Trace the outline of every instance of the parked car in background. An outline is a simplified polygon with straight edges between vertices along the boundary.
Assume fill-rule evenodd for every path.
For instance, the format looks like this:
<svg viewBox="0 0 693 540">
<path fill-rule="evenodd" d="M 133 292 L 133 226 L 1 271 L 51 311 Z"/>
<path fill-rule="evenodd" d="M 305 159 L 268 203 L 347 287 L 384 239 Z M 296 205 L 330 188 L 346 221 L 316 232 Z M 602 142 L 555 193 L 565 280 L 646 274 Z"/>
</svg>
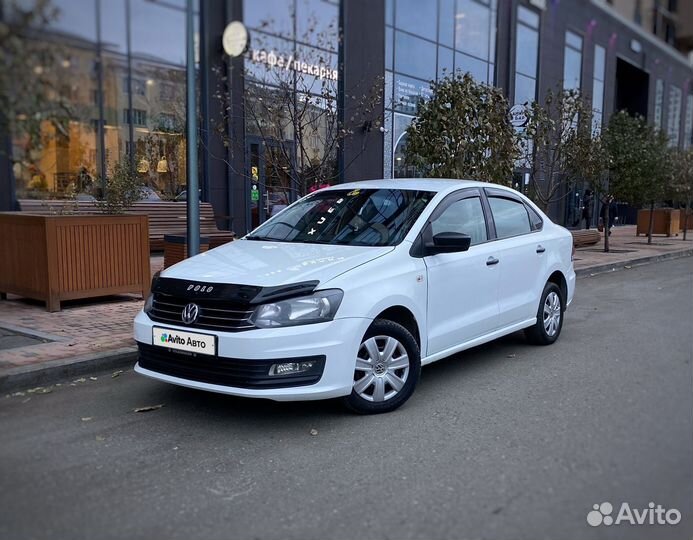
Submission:
<svg viewBox="0 0 693 540">
<path fill-rule="evenodd" d="M 187 201 L 187 190 L 183 190 L 173 199 L 178 202 L 183 202 Z M 201 190 L 198 190 L 199 195 L 201 198 Z"/>
<path fill-rule="evenodd" d="M 564 312 L 575 291 L 571 233 L 554 223 L 525 197 L 512 189 L 487 183 L 453 180 L 401 179 L 367 181 L 325 188 L 302 198 L 241 239 L 186 260 L 163 271 L 152 283 L 152 294 L 134 321 L 134 335 L 140 349 L 136 371 L 160 381 L 222 393 L 279 400 L 303 400 L 341 397 L 351 409 L 360 413 L 387 412 L 403 404 L 413 394 L 422 366 L 523 328 L 530 342 L 549 346 L 561 333 Z"/>
<path fill-rule="evenodd" d="M 139 199 L 149 201 L 160 201 L 162 200 L 159 194 L 152 188 L 148 186 L 142 186 L 140 189 L 141 197 Z"/>
</svg>

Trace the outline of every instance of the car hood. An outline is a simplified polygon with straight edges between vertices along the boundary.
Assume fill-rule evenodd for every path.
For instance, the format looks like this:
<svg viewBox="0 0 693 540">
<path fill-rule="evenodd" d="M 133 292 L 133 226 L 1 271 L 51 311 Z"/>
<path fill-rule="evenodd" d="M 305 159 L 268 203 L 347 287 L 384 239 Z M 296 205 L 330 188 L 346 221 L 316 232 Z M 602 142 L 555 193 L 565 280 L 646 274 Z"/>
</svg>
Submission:
<svg viewBox="0 0 693 540">
<path fill-rule="evenodd" d="M 160 277 L 201 281 L 262 286 L 277 286 L 312 280 L 317 280 L 324 283 L 356 267 L 386 254 L 395 248 L 391 246 L 375 247 L 273 242 L 246 240 L 236 240 L 209 251 L 185 260 L 163 271 Z"/>
</svg>

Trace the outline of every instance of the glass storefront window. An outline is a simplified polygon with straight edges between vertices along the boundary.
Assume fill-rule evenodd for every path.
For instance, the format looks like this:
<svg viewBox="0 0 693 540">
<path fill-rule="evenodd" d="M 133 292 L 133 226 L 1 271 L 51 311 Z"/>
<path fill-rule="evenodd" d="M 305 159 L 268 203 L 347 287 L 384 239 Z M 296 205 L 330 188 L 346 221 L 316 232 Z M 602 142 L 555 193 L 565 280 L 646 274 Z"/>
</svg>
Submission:
<svg viewBox="0 0 693 540">
<path fill-rule="evenodd" d="M 397 0 L 395 8 L 395 26 L 400 29 L 434 41 L 436 40 L 437 28 L 437 18 L 436 1 L 434 0 L 428 2 L 419 0 Z"/>
<path fill-rule="evenodd" d="M 537 100 L 537 91 L 540 19 L 539 13 L 520 5 L 517 9 L 516 34 L 514 62 L 514 78 L 513 101 L 515 105 L 531 104 Z M 513 174 L 513 186 L 516 190 L 527 193 L 531 176 L 530 172 L 531 168 L 528 158 L 534 145 L 533 140 L 524 138 L 518 145 L 520 157 L 515 160 L 515 170 Z M 515 130 L 519 133 L 524 131 L 525 127 L 516 127 Z"/>
<path fill-rule="evenodd" d="M 455 15 L 455 49 L 458 51 L 455 56 L 455 71 L 468 72 L 478 81 L 491 84 L 495 82 L 493 65 L 495 61 L 496 20 L 496 10 L 497 0 L 457 0 Z"/>
<path fill-rule="evenodd" d="M 402 32 L 395 31 L 395 71 L 427 80 L 433 80 L 436 76 L 436 47 L 434 43 L 430 42 Z"/>
<path fill-rule="evenodd" d="M 55 47 L 60 51 L 58 65 L 45 68 L 56 71 L 57 92 L 46 96 L 46 111 L 54 111 L 53 102 L 60 99 L 69 117 L 63 129 L 57 129 L 50 117 L 41 126 L 41 147 L 29 147 L 27 138 L 20 133 L 15 134 L 13 143 L 17 197 L 63 198 L 77 196 L 88 199 L 102 195 L 102 170 L 108 177 L 118 161 L 129 160 L 143 183 L 165 197 L 173 197 L 184 188 L 186 181 L 185 158 L 185 10 L 180 1 L 154 2 L 143 0 L 130 0 L 130 16 L 128 20 L 125 0 L 100 1 L 101 17 L 97 20 L 97 0 L 77 2 L 59 0 L 54 2 L 60 13 L 58 20 L 42 31 L 48 47 Z M 131 50 L 128 50 L 127 36 L 128 24 L 131 32 Z M 98 133 L 103 127 L 103 147 Z M 100 50 L 102 70 L 97 69 Z"/>
<path fill-rule="evenodd" d="M 563 85 L 565 90 L 575 90 L 580 89 L 581 85 L 582 53 L 582 38 L 573 32 L 567 30 L 565 39 L 564 56 L 564 64 Z"/>
<path fill-rule="evenodd" d="M 438 47 L 438 66 L 437 75 L 439 79 L 443 78 L 448 75 L 452 74 L 454 69 L 454 54 L 453 50 L 446 47 Z"/>
<path fill-rule="evenodd" d="M 245 124 L 247 153 L 252 158 L 244 175 L 261 194 L 257 201 L 251 202 L 251 223 L 256 225 L 309 190 L 325 183 L 335 183 L 337 175 L 337 106 L 339 31 L 339 4 L 337 0 L 290 0 L 263 2 L 245 0 L 244 5 L 244 21 L 252 30 L 251 45 L 245 59 Z"/>
<path fill-rule="evenodd" d="M 657 79 L 655 86 L 655 93 L 654 116 L 654 124 L 657 129 L 661 129 L 662 125 L 663 108 L 664 92 L 664 81 L 661 79 Z"/>
<path fill-rule="evenodd" d="M 600 132 L 602 126 L 603 118 L 605 78 L 606 58 L 606 49 L 599 45 L 595 45 L 593 79 L 592 102 L 593 117 L 592 124 L 592 130 L 595 134 Z"/>
<path fill-rule="evenodd" d="M 439 9 L 439 29 L 438 42 L 443 45 L 450 47 L 454 47 L 455 31 L 455 0 L 440 0 Z"/>
<path fill-rule="evenodd" d="M 693 94 L 688 94 L 686 100 L 687 104 L 686 107 L 686 111 L 684 131 L 684 139 L 683 144 L 685 149 L 690 148 L 693 143 Z"/>
<path fill-rule="evenodd" d="M 337 52 L 339 40 L 339 5 L 338 0 L 296 0 L 296 24 L 297 30 L 296 41 Z"/>
<path fill-rule="evenodd" d="M 458 50 L 481 59 L 488 60 L 490 55 L 489 42 L 489 33 L 491 14 L 489 8 L 479 3 L 475 0 L 458 0 L 457 5 L 457 12 L 455 16 L 456 24 L 456 43 L 455 48 Z"/>
<path fill-rule="evenodd" d="M 668 125 L 667 132 L 671 146 L 678 146 L 680 138 L 680 123 L 682 99 L 682 93 L 681 89 L 675 86 L 670 86 L 669 91 L 668 116 Z"/>
<path fill-rule="evenodd" d="M 455 70 L 467 73 L 469 73 L 476 81 L 485 83 L 489 82 L 488 67 L 488 63 L 485 62 L 465 54 L 458 52 L 455 55 Z"/>
<path fill-rule="evenodd" d="M 536 80 L 530 77 L 517 73 L 515 79 L 515 103 L 518 104 L 530 103 L 536 100 Z"/>
<path fill-rule="evenodd" d="M 538 32 L 534 29 L 528 27 L 522 24 L 518 24 L 517 30 L 516 61 L 515 67 L 517 72 L 529 77 L 536 78 L 537 73 L 538 53 Z"/>
<path fill-rule="evenodd" d="M 417 109 L 418 103 L 422 100 L 426 100 L 432 98 L 432 91 L 428 82 L 423 81 L 399 75 L 395 75 L 394 86 L 394 109 L 409 114 L 415 114 Z"/>
<path fill-rule="evenodd" d="M 251 0 L 245 0 L 243 3 L 243 15 L 245 23 L 249 28 L 266 32 L 270 31 L 274 34 L 290 39 L 294 39 L 294 19 L 295 9 L 293 0 L 265 0 L 261 1 Z"/>
</svg>

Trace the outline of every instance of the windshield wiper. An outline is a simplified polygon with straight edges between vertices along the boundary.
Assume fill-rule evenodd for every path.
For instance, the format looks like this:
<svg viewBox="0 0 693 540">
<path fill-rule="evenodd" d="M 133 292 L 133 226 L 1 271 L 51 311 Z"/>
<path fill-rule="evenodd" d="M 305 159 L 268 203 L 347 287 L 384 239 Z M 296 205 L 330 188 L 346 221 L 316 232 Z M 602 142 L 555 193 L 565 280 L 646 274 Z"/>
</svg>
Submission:
<svg viewBox="0 0 693 540">
<path fill-rule="evenodd" d="M 246 236 L 245 239 L 248 240 L 265 241 L 276 242 L 289 241 L 270 237 L 257 235 L 252 235 L 250 236 Z"/>
</svg>

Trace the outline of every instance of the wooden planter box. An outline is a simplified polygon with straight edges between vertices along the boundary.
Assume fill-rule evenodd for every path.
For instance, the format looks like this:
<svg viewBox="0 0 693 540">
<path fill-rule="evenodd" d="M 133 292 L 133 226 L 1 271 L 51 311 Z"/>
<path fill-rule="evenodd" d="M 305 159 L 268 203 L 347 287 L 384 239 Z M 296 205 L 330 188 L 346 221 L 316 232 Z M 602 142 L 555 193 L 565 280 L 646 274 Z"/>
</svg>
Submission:
<svg viewBox="0 0 693 540">
<path fill-rule="evenodd" d="M 659 234 L 669 236 L 673 236 L 678 235 L 680 229 L 679 224 L 680 211 L 678 209 L 664 208 L 654 209 L 653 234 Z M 636 236 L 643 234 L 647 235 L 649 225 L 650 213 L 650 209 L 640 209 L 637 215 L 637 223 Z"/>
<path fill-rule="evenodd" d="M 693 209 L 679 209 L 680 214 L 679 221 L 680 230 L 683 231 L 684 229 L 685 217 L 685 213 L 688 212 L 688 220 L 686 224 L 687 230 L 689 231 L 693 230 Z"/>
<path fill-rule="evenodd" d="M 0 295 L 11 293 L 46 302 L 47 311 L 60 311 L 60 301 L 126 293 L 139 293 L 147 297 L 151 281 L 147 216 L 135 215 L 38 215 L 21 212 L 0 213 Z"/>
</svg>

